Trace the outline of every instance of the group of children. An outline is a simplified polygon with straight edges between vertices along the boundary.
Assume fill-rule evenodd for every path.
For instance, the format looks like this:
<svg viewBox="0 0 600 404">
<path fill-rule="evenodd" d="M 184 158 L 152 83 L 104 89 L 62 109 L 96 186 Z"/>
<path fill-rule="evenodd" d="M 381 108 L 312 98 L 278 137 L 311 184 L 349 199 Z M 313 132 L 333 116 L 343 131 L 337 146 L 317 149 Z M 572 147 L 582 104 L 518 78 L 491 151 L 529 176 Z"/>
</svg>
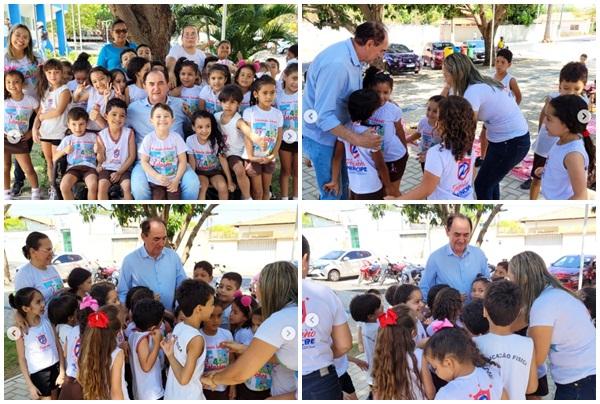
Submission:
<svg viewBox="0 0 600 404">
<path fill-rule="evenodd" d="M 473 185 L 475 169 L 485 157 L 487 143 L 485 124 L 480 135 L 481 157 L 475 159 L 473 147 L 476 133 L 476 125 L 471 104 L 462 97 L 437 95 L 430 98 L 427 103 L 426 116 L 419 121 L 416 130 L 405 130 L 402 118 L 402 110 L 392 99 L 393 77 L 371 66 L 365 73 L 362 89 L 351 94 L 348 100 L 348 110 L 351 120 L 346 126 L 356 133 L 377 133 L 383 138 L 380 150 L 374 150 L 354 145 L 339 139 L 335 146 L 330 183 L 323 185 L 326 191 L 340 195 L 342 161 L 345 161 L 351 199 L 448 199 L 467 200 L 476 198 Z M 585 91 L 588 75 L 587 66 L 582 62 L 569 62 L 560 70 L 558 92 L 549 95 L 540 114 L 538 135 L 534 148 L 534 162 L 532 170 L 531 199 L 537 199 L 541 188 L 545 199 L 588 199 L 588 188 L 595 189 L 595 148 L 585 122 L 579 119 L 582 110 L 591 110 Z M 508 71 L 512 64 L 512 52 L 502 48 L 496 55 L 494 77 L 520 104 L 522 97 L 517 81 Z M 418 158 L 423 171 L 422 183 L 400 196 L 400 184 L 408 158 L 408 144 L 418 144 L 419 149 Z"/>
<path fill-rule="evenodd" d="M 217 56 L 204 57 L 202 66 L 184 56 L 174 61 L 174 57 L 167 57 L 168 65 L 152 59 L 152 50 L 146 45 L 139 45 L 136 50 L 126 48 L 121 55 L 121 66 L 110 71 L 99 65 L 92 68 L 85 53 L 80 54 L 74 63 L 52 59 L 39 64 L 37 92 L 27 92 L 25 75 L 17 69 L 5 71 L 5 199 L 11 199 L 10 184 L 11 161 L 13 154 L 32 187 L 32 199 L 40 199 L 39 181 L 30 157 L 33 141 L 41 145 L 50 184 L 49 198 L 73 199 L 73 185 L 83 180 L 87 188 L 87 199 L 108 199 L 111 186 L 120 184 L 123 199 L 132 199 L 130 173 L 136 161 L 140 160 L 152 191 L 152 199 L 181 199 L 179 183 L 188 164 L 195 170 L 201 184 L 198 199 L 215 198 L 228 199 L 237 187 L 241 191 L 233 196 L 243 199 L 272 199 L 271 182 L 278 158 L 280 162 L 280 187 L 282 199 L 297 199 L 297 163 L 298 77 L 297 44 L 289 48 L 287 59 L 291 62 L 280 70 L 278 59 L 270 58 L 264 63 L 247 61 L 231 62 L 231 44 L 225 40 L 218 44 Z M 135 123 L 127 119 L 129 105 L 148 97 L 144 84 L 147 76 L 152 70 L 161 70 L 170 86 L 169 96 L 183 100 L 183 111 L 174 111 L 167 104 L 155 103 L 150 120 L 154 130 L 150 133 L 134 133 Z M 185 54 L 194 54 L 198 44 L 183 34 Z M 179 114 L 184 115 L 182 133 L 172 127 Z M 57 164 L 66 155 L 66 173 L 56 173 Z M 192 25 L 182 30 L 197 30 Z M 60 185 L 54 180 L 61 175 Z M 214 193 L 206 193 L 212 186 Z"/>
<path fill-rule="evenodd" d="M 253 296 L 241 292 L 242 277 L 238 273 L 228 272 L 222 276 L 215 291 L 213 287 L 212 265 L 205 260 L 195 264 L 193 279 L 185 280 L 176 290 L 176 310 L 172 313 L 163 306 L 155 292 L 144 286 L 133 287 L 128 291 L 124 305 L 119 300 L 114 285 L 107 282 L 92 284 L 92 273 L 82 268 L 76 268 L 70 273 L 68 281 L 70 288 L 54 296 L 47 303 L 37 289 L 30 287 L 22 288 L 9 296 L 9 303 L 26 321 L 29 330 L 16 341 L 19 365 L 32 399 L 265 399 L 270 396 L 272 365 L 266 364 L 249 380 L 234 386 L 218 386 L 214 389 L 203 389 L 200 379 L 204 373 L 220 371 L 233 362 L 242 345 L 248 346 L 263 320 L 261 310 Z"/>
<path fill-rule="evenodd" d="M 358 324 L 358 349 L 366 354 L 366 363 L 348 355 L 349 360 L 357 364 L 367 372 L 366 376 L 371 392 L 369 397 L 375 399 L 447 399 L 460 400 L 539 399 L 548 393 L 545 366 L 536 367 L 533 339 L 526 336 L 526 329 L 516 331 L 512 327 L 523 306 L 521 290 L 518 285 L 505 279 L 509 264 L 505 261 L 498 264 L 491 280 L 479 277 L 473 281 L 471 294 L 465 302 L 459 291 L 444 284 L 436 285 L 429 290 L 425 303 L 420 288 L 411 284 L 394 285 L 387 289 L 384 296 L 389 308 L 385 309 L 379 291 L 372 289 L 353 298 L 349 306 L 351 316 Z M 581 297 L 590 313 L 595 318 L 595 289 L 585 291 Z M 345 394 L 356 399 L 353 383 L 341 383 L 343 374 L 339 381 Z"/>
</svg>

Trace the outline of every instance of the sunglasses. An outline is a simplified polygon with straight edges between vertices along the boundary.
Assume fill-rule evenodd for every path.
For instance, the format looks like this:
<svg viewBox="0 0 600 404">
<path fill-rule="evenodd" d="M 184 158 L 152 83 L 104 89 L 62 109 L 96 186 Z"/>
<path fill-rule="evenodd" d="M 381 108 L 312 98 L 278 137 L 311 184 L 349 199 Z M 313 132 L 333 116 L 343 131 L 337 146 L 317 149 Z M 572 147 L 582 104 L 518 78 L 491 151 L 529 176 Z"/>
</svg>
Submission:
<svg viewBox="0 0 600 404">
<path fill-rule="evenodd" d="M 114 30 L 115 33 L 120 34 L 124 34 L 128 33 L 128 30 L 126 29 L 118 29 Z"/>
</svg>

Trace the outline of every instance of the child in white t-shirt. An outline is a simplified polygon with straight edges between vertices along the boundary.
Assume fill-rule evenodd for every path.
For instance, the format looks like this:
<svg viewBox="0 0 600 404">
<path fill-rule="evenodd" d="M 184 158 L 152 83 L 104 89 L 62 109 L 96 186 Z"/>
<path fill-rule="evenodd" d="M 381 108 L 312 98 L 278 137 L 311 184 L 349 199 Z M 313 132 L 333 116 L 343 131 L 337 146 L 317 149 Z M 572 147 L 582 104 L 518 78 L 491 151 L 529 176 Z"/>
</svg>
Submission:
<svg viewBox="0 0 600 404">
<path fill-rule="evenodd" d="M 53 297 L 48 305 L 48 318 L 55 328 L 62 350 L 63 355 L 66 356 L 67 350 L 67 345 L 66 341 L 73 328 L 77 323 L 78 303 L 77 298 L 72 293 L 64 293 L 58 296 Z"/>
<path fill-rule="evenodd" d="M 489 333 L 473 338 L 483 355 L 500 365 L 504 389 L 510 400 L 526 400 L 526 394 L 532 394 L 537 390 L 538 384 L 534 344 L 531 338 L 512 333 L 511 326 L 518 316 L 522 306 L 521 289 L 517 284 L 506 280 L 491 283 L 485 295 L 483 315 L 488 319 L 490 328 Z"/>
<path fill-rule="evenodd" d="M 231 75 L 226 67 L 220 64 L 214 64 L 208 71 L 208 85 L 202 88 L 199 95 L 199 109 L 207 111 L 214 114 L 223 110 L 218 98 L 220 92 L 224 86 L 231 83 Z"/>
<path fill-rule="evenodd" d="M 388 302 L 391 306 L 395 306 L 399 304 L 406 304 L 412 311 L 413 316 L 415 317 L 416 331 L 414 338 L 414 342 L 418 348 L 422 348 L 427 340 L 428 336 L 424 327 L 421 321 L 423 320 L 423 310 L 425 306 L 423 299 L 422 293 L 419 287 L 411 284 L 404 284 L 395 286 Z M 386 290 L 386 298 L 388 297 L 388 293 Z"/>
<path fill-rule="evenodd" d="M 399 189 L 393 189 L 390 180 L 389 172 L 384 160 L 384 156 L 381 150 L 373 150 L 353 145 L 344 139 L 336 141 L 332 166 L 331 181 L 323 186 L 327 192 L 332 192 L 338 195 L 342 192 L 340 188 L 340 172 L 343 158 L 345 159 L 352 199 L 381 199 L 386 195 L 395 196 L 399 194 Z M 354 91 L 350 96 L 348 102 L 349 113 L 352 122 L 347 124 L 348 128 L 356 133 L 363 134 L 374 130 L 376 133 L 380 125 L 372 125 L 367 122 L 380 105 L 380 97 L 373 89 Z"/>
<path fill-rule="evenodd" d="M 127 67 L 127 76 L 133 81 L 125 89 L 125 100 L 128 105 L 140 99 L 144 99 L 149 96 L 144 88 L 144 76 L 150 71 L 151 67 L 150 61 L 142 57 L 135 56 L 130 61 Z"/>
<path fill-rule="evenodd" d="M 187 160 L 186 153 L 188 149 L 180 134 L 170 131 L 174 120 L 173 110 L 166 104 L 158 103 L 151 109 L 151 122 L 156 130 L 145 136 L 139 148 L 139 154 L 142 166 L 149 182 L 153 200 L 181 200 L 181 191 L 180 182 L 187 167 Z"/>
<path fill-rule="evenodd" d="M 243 97 L 239 107 L 239 112 L 243 113 L 246 108 L 250 107 L 250 100 L 252 91 L 252 85 L 256 77 L 256 70 L 255 64 L 252 64 L 244 62 L 240 62 L 238 70 L 236 72 L 234 79 L 234 83 L 239 87 L 242 92 Z"/>
<path fill-rule="evenodd" d="M 416 142 L 417 139 L 421 139 L 419 143 L 419 148 L 418 159 L 421 165 L 422 170 L 424 171 L 426 154 L 431 146 L 441 143 L 441 138 L 436 127 L 439 116 L 439 102 L 444 99 L 444 96 L 438 95 L 430 97 L 427 103 L 426 116 L 424 117 L 418 122 L 416 132 L 407 138 L 407 142 L 412 143 Z"/>
<path fill-rule="evenodd" d="M 83 180 L 87 188 L 87 200 L 97 200 L 98 180 L 97 167 L 98 163 L 96 152 L 98 148 L 98 137 L 96 133 L 87 131 L 87 126 L 89 118 L 87 113 L 83 108 L 75 107 L 68 112 L 68 126 L 70 134 L 63 139 L 58 146 L 54 159 L 55 162 L 65 155 L 67 155 L 67 169 L 60 183 L 60 189 L 64 200 L 74 200 L 74 195 L 72 189 L 77 182 Z"/>
<path fill-rule="evenodd" d="M 435 396 L 435 400 L 499 400 L 508 398 L 503 386 L 500 370 L 496 363 L 483 356 L 475 344 L 464 329 L 449 327 L 440 330 L 429 339 L 424 350 L 424 356 L 427 362 L 438 377 L 448 382 L 445 386 L 440 388 Z"/>
<path fill-rule="evenodd" d="M 184 102 L 184 112 L 190 117 L 197 111 L 199 110 L 200 96 L 201 91 L 204 86 L 197 84 L 200 77 L 200 71 L 198 66 L 194 61 L 184 59 L 179 61 L 178 61 L 175 67 L 175 72 L 178 73 L 177 87 L 170 92 L 170 96 L 181 98 Z"/>
<path fill-rule="evenodd" d="M 230 331 L 220 327 L 223 313 L 223 308 L 217 300 L 210 318 L 202 323 L 202 328 L 200 332 L 204 338 L 206 346 L 206 356 L 204 368 L 204 372 L 214 372 L 222 370 L 228 366 L 233 360 L 233 355 L 227 347 L 220 345 L 224 342 L 234 340 Z M 217 385 L 214 390 L 204 389 L 203 392 L 207 400 L 233 400 L 236 396 L 236 386 Z"/>
<path fill-rule="evenodd" d="M 473 190 L 473 157 L 472 148 L 475 134 L 476 122 L 472 119 L 473 111 L 469 103 L 462 97 L 450 96 L 439 102 L 440 113 L 438 125 L 442 138 L 442 143 L 430 148 L 427 152 L 425 163 L 425 170 L 421 184 L 397 198 L 387 198 L 408 200 L 421 199 L 437 200 L 442 199 L 469 200 L 474 199 Z"/>
</svg>

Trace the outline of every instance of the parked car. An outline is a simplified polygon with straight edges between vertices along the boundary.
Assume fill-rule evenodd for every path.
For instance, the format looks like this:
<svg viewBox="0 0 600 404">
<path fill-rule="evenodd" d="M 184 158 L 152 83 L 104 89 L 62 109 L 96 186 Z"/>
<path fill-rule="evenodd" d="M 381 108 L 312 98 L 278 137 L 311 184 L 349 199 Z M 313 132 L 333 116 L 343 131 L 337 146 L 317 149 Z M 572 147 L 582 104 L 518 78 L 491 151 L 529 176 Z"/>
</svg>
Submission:
<svg viewBox="0 0 600 404">
<path fill-rule="evenodd" d="M 430 42 L 426 44 L 422 54 L 422 66 L 428 66 L 433 69 L 441 69 L 444 58 L 444 49 L 448 47 L 454 48 L 454 43 L 449 42 L 438 41 L 440 42 Z"/>
<path fill-rule="evenodd" d="M 359 275 L 360 268 L 364 260 L 367 260 L 373 256 L 371 252 L 361 249 L 351 249 L 349 250 L 337 250 L 331 251 L 318 259 L 310 266 L 308 276 L 316 278 L 326 279 L 332 281 L 337 281 L 344 277 L 355 277 Z"/>
<path fill-rule="evenodd" d="M 483 63 L 485 59 L 485 44 L 483 40 L 469 40 L 464 42 L 468 49 L 468 54 L 471 59 L 474 63 Z"/>
<path fill-rule="evenodd" d="M 79 267 L 85 268 L 91 271 L 90 266 L 90 262 L 81 255 L 74 253 L 57 253 L 50 264 L 55 266 L 62 279 L 65 280 L 67 279 L 69 274 L 74 268 Z"/>
<path fill-rule="evenodd" d="M 394 75 L 409 71 L 410 72 L 419 73 L 421 66 L 419 58 L 413 51 L 406 46 L 401 44 L 390 44 L 384 54 L 383 58 L 385 66 L 385 70 L 391 74 Z"/>
<path fill-rule="evenodd" d="M 573 290 L 577 290 L 578 285 L 580 262 L 580 255 L 567 255 L 562 257 L 550 265 L 548 269 L 551 274 L 556 278 L 567 288 Z M 595 285 L 595 279 L 596 255 L 584 255 L 583 272 L 583 285 Z"/>
</svg>

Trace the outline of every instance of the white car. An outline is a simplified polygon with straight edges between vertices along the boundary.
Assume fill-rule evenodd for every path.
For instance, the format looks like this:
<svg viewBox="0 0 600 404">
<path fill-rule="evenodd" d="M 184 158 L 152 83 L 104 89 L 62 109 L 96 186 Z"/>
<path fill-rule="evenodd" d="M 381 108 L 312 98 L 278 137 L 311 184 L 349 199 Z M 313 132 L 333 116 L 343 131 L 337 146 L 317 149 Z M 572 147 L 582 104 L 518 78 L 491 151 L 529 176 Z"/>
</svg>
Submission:
<svg viewBox="0 0 600 404">
<path fill-rule="evenodd" d="M 67 279 L 69 274 L 73 269 L 77 267 L 81 267 L 90 270 L 90 272 L 94 272 L 90 268 L 90 262 L 81 255 L 74 253 L 56 253 L 52 260 L 51 265 L 55 266 L 62 279 L 65 280 Z"/>
<path fill-rule="evenodd" d="M 309 269 L 308 277 L 326 279 L 332 281 L 337 281 L 344 277 L 352 277 L 359 276 L 359 271 L 364 260 L 372 259 L 373 253 L 363 249 L 351 249 L 349 250 L 337 250 L 331 251 L 313 262 Z"/>
</svg>

